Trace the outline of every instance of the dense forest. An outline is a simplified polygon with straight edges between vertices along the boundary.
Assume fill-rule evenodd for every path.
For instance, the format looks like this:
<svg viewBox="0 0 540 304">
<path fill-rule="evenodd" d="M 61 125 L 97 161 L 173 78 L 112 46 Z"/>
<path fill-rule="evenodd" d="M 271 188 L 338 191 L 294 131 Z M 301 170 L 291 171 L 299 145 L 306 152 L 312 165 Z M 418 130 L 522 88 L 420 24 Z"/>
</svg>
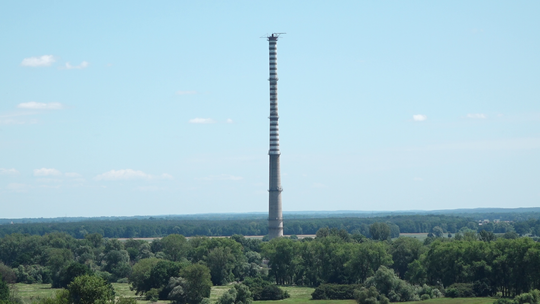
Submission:
<svg viewBox="0 0 540 304">
<path fill-rule="evenodd" d="M 98 233 L 107 238 L 139 238 L 162 237 L 172 234 L 180 234 L 186 236 L 230 236 L 235 234 L 248 235 L 267 235 L 267 221 L 262 219 L 218 220 L 150 219 L 102 221 L 91 220 L 76 222 L 18 223 L 0 225 L 0 237 L 16 233 L 36 235 L 43 235 L 55 232 L 63 232 L 81 240 L 88 234 Z M 360 218 L 356 217 L 336 218 L 285 219 L 284 234 L 289 235 L 314 234 L 320 229 L 326 227 L 343 229 L 350 233 L 358 233 L 370 237 L 369 226 L 376 222 L 385 222 L 391 227 L 393 237 L 397 237 L 401 233 L 431 233 L 434 227 L 439 227 L 446 233 L 456 233 L 463 229 L 478 230 L 479 226 L 477 221 L 467 217 L 443 215 L 399 215 L 395 216 Z M 496 233 L 504 233 L 508 231 L 515 231 L 521 234 L 531 233 L 535 235 L 540 235 L 540 221 L 536 219 L 508 222 L 504 221 L 484 223 L 481 229 Z"/>
<path fill-rule="evenodd" d="M 516 228 L 524 229 L 521 234 L 535 232 L 537 221 L 533 220 L 514 224 L 500 223 L 489 225 L 463 221 L 464 218 L 423 216 L 424 224 L 417 223 L 410 217 L 388 217 L 386 222 L 358 223 L 353 219 L 342 219 L 336 222 L 347 228 L 321 228 L 316 231 L 316 237 L 299 239 L 293 236 L 264 241 L 235 234 L 230 237 L 212 238 L 201 236 L 188 238 L 179 234 L 172 234 L 150 241 L 130 239 L 122 241 L 95 233 L 86 233 L 78 239 L 64 232 L 56 232 L 37 235 L 14 233 L 0 237 L 0 301 L 16 301 L 2 298 L 2 283 L 48 283 L 65 291 L 57 293 L 57 299 L 42 300 L 42 304 L 77 302 L 87 286 L 95 286 L 113 301 L 107 284 L 111 282 L 126 282 L 139 294 L 150 300 L 167 299 L 177 303 L 207 303 L 211 285 L 237 284 L 220 299 L 220 304 L 285 298 L 289 295 L 278 286 L 289 285 L 316 287 L 312 299 L 333 299 L 356 298 L 359 304 L 400 302 L 441 297 L 497 296 L 518 300 L 524 297 L 535 297 L 540 286 L 540 244 L 530 237 L 520 237 Z M 429 236 L 423 241 L 409 237 L 392 238 L 396 232 L 396 227 L 429 231 Z M 314 226 L 332 222 L 337 219 L 317 219 Z M 501 235 L 493 233 L 501 228 Z"/>
</svg>

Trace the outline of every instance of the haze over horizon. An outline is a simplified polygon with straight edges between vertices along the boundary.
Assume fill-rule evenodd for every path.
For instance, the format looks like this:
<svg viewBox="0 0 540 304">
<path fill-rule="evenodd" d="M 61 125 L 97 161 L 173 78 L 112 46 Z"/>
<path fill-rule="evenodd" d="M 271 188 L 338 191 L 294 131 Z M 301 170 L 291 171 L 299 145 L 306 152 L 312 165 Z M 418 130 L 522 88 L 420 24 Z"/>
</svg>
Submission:
<svg viewBox="0 0 540 304">
<path fill-rule="evenodd" d="M 266 212 L 268 208 L 268 43 L 260 37 L 273 32 L 287 32 L 278 43 L 280 130 L 283 210 L 335 211 L 340 210 L 387 211 L 532 207 L 539 206 L 540 139 L 540 26 L 538 2 L 477 1 L 472 3 L 438 2 L 341 2 L 338 6 L 324 2 L 249 2 L 209 3 L 166 1 L 151 3 L 88 1 L 73 2 L 19 1 L 4 4 L 0 14 L 0 31 L 5 45 L 0 55 L 0 218 L 73 217 Z"/>
</svg>

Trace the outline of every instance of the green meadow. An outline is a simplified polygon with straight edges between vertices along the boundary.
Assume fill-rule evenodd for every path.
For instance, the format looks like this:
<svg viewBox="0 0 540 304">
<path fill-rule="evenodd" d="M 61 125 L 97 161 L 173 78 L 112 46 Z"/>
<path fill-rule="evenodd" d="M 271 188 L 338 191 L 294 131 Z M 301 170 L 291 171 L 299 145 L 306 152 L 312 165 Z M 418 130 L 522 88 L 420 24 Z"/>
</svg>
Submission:
<svg viewBox="0 0 540 304">
<path fill-rule="evenodd" d="M 287 287 L 281 287 L 290 293 L 290 298 L 278 301 L 257 301 L 256 303 L 262 304 L 267 303 L 300 303 L 323 304 L 355 304 L 355 300 L 311 300 L 311 294 L 315 288 L 303 287 Z M 53 296 L 57 289 L 52 289 L 50 284 L 25 284 L 19 283 L 14 285 L 14 289 L 16 293 L 24 302 L 28 304 L 40 298 L 44 298 Z M 491 298 L 440 298 L 416 302 L 408 302 L 408 304 L 492 304 L 495 300 Z M 117 296 L 130 297 L 136 298 L 139 303 L 150 303 L 141 297 L 136 296 L 134 292 L 130 290 L 128 283 L 112 283 Z M 231 286 L 213 286 L 210 298 L 214 304 L 220 296 L 228 290 Z M 161 300 L 159 303 L 168 303 Z"/>
</svg>

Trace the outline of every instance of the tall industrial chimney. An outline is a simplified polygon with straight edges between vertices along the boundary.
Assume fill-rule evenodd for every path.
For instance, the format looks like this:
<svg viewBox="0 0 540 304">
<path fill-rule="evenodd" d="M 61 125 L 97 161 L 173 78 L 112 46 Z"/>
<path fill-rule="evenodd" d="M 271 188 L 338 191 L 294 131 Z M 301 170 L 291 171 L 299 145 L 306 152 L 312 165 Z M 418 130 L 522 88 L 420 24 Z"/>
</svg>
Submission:
<svg viewBox="0 0 540 304">
<path fill-rule="evenodd" d="M 281 185 L 280 168 L 279 132 L 278 119 L 279 121 L 278 110 L 277 85 L 278 78 L 277 71 L 277 42 L 278 38 L 281 33 L 274 33 L 267 37 L 269 44 L 269 71 L 270 93 L 270 138 L 269 161 L 269 224 L 268 235 L 269 239 L 283 236 L 282 200 L 281 195 L 282 189 Z"/>
</svg>

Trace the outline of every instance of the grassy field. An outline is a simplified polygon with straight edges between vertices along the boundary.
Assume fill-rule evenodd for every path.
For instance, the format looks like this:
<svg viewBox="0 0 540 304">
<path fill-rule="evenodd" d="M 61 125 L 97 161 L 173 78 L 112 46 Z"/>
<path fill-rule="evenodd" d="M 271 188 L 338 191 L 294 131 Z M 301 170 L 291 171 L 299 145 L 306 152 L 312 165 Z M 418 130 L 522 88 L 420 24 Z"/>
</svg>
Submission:
<svg viewBox="0 0 540 304">
<path fill-rule="evenodd" d="M 258 304 L 273 303 L 281 303 L 285 304 L 290 303 L 332 304 L 355 304 L 355 300 L 311 300 L 311 294 L 314 290 L 313 288 L 303 287 L 282 287 L 289 292 L 291 297 L 287 299 L 279 301 L 257 301 Z M 14 285 L 17 293 L 24 303 L 30 303 L 41 298 L 52 297 L 57 290 L 51 288 L 50 284 L 23 284 L 19 283 Z M 408 304 L 492 304 L 495 300 L 491 298 L 442 298 L 416 302 L 408 302 Z M 112 283 L 117 296 L 130 297 L 136 298 L 138 303 L 150 303 L 141 297 L 137 297 L 134 292 L 130 290 L 128 283 Z M 216 286 L 212 288 L 210 300 L 215 303 L 220 296 L 232 287 L 230 286 Z M 160 301 L 159 303 L 169 303 L 169 301 Z"/>
</svg>

